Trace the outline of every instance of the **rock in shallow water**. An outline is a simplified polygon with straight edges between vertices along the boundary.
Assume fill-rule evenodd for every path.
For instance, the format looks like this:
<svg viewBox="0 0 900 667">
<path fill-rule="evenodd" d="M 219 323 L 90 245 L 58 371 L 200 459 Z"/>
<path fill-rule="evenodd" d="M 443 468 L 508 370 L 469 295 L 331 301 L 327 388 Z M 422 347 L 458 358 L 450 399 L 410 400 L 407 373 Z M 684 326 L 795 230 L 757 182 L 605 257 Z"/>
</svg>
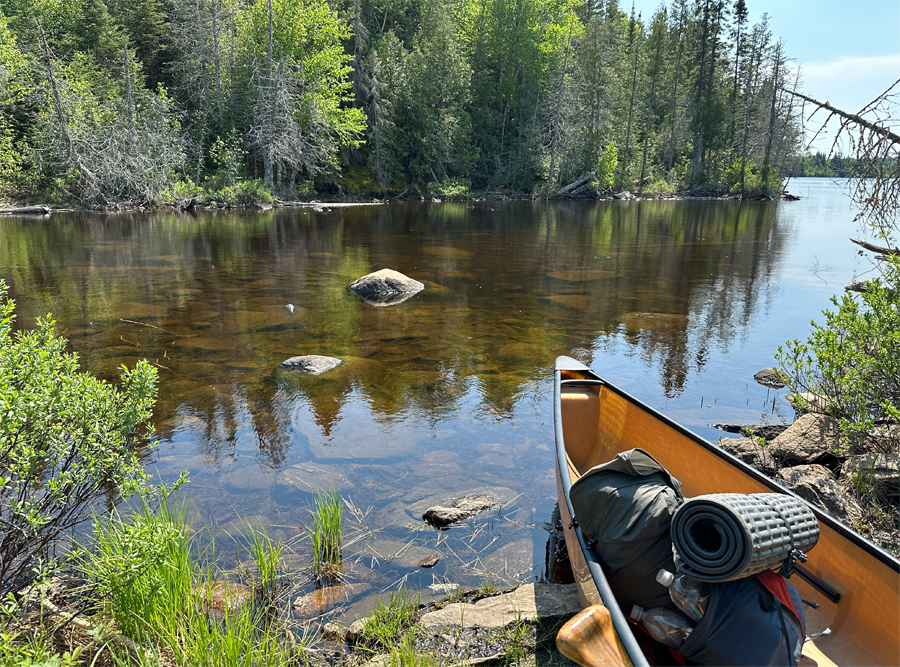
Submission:
<svg viewBox="0 0 900 667">
<path fill-rule="evenodd" d="M 280 363 L 280 367 L 290 370 L 297 370 L 309 374 L 320 374 L 335 367 L 341 363 L 340 359 L 319 355 L 303 355 L 290 358 Z"/>
<path fill-rule="evenodd" d="M 372 295 L 415 293 L 424 289 L 424 284 L 410 278 L 399 272 L 388 269 L 382 269 L 359 278 L 350 285 L 350 289 L 361 295 L 365 294 Z"/>
<path fill-rule="evenodd" d="M 761 370 L 754 374 L 754 378 L 758 383 L 771 388 L 783 388 L 785 385 L 781 380 L 776 369 L 774 368 L 767 368 Z"/>
</svg>

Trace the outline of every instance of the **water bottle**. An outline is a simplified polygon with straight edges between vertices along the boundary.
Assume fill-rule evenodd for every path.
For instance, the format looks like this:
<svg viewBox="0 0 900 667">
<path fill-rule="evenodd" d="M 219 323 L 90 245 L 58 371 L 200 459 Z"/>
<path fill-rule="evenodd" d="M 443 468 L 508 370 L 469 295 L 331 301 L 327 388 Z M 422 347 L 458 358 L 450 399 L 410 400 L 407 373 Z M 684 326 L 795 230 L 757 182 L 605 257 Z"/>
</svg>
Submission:
<svg viewBox="0 0 900 667">
<path fill-rule="evenodd" d="M 663 608 L 656 608 L 645 610 L 638 605 L 634 605 L 630 615 L 632 619 L 641 623 L 652 638 L 665 645 L 678 649 L 693 630 L 693 626 L 690 621 L 677 612 Z"/>
<path fill-rule="evenodd" d="M 703 582 L 684 574 L 677 576 L 662 568 L 658 573 L 656 578 L 659 583 L 668 588 L 671 599 L 691 620 L 695 622 L 701 619 L 705 611 L 709 597 L 707 585 Z"/>
</svg>

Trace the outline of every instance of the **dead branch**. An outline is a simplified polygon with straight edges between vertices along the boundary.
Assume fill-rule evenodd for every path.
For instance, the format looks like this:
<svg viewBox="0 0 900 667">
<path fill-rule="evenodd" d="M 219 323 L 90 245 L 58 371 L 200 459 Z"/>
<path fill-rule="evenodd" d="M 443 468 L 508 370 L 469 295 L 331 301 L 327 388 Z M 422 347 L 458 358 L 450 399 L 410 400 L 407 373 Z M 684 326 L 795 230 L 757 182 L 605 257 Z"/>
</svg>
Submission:
<svg viewBox="0 0 900 667">
<path fill-rule="evenodd" d="M 870 122 L 858 115 L 849 113 L 836 108 L 831 105 L 827 102 L 822 102 L 798 92 L 782 87 L 782 90 L 813 104 L 860 126 L 877 134 L 887 139 L 896 144 L 900 144 L 900 136 L 892 132 L 888 129 Z M 899 79 L 894 85 L 900 83 Z"/>
<path fill-rule="evenodd" d="M 900 249 L 880 246 L 860 240 L 851 238 L 851 242 L 860 246 L 867 250 L 884 255 L 900 255 Z"/>
</svg>

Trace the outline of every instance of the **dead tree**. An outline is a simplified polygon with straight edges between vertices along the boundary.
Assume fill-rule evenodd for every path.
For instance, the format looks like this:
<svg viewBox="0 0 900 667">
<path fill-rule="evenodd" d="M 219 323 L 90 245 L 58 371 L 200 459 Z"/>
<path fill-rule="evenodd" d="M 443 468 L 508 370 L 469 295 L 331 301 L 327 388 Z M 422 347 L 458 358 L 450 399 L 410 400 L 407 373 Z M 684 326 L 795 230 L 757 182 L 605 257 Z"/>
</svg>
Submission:
<svg viewBox="0 0 900 667">
<path fill-rule="evenodd" d="M 856 219 L 865 221 L 875 229 L 877 235 L 893 248 L 899 247 L 896 236 L 900 231 L 898 216 L 900 212 L 900 136 L 888 127 L 897 124 L 900 106 L 900 80 L 896 80 L 892 86 L 856 114 L 850 113 L 836 108 L 827 102 L 822 102 L 792 90 L 785 91 L 830 113 L 822 128 L 835 116 L 840 119 L 840 125 L 834 141 L 835 148 L 842 137 L 846 138 L 856 161 L 856 177 L 850 183 L 851 196 L 860 209 Z"/>
</svg>

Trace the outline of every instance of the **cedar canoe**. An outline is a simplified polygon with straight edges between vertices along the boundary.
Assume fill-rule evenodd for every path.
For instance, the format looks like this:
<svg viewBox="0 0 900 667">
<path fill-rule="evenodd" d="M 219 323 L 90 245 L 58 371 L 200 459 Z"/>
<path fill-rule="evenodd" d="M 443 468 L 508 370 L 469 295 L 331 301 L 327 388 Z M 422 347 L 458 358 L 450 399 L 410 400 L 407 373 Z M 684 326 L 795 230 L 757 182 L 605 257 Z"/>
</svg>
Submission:
<svg viewBox="0 0 900 667">
<path fill-rule="evenodd" d="M 572 525 L 572 507 L 568 496 L 572 483 L 592 467 L 610 460 L 619 452 L 638 447 L 648 452 L 682 483 L 685 497 L 724 492 L 750 493 L 767 492 L 794 494 L 713 444 L 696 435 L 602 379 L 583 364 L 566 356 L 557 358 L 555 368 L 554 415 L 556 447 L 556 478 L 560 512 L 571 564 L 583 606 L 602 604 L 608 609 L 620 642 L 619 649 L 625 659 L 638 667 L 648 664 L 608 585 L 594 551 L 585 548 L 585 539 L 577 523 Z M 837 602 L 796 574 L 789 578 L 804 599 L 819 604 L 818 610 L 805 605 L 808 635 L 830 628 L 831 633 L 817 638 L 814 645 L 836 665 L 900 665 L 900 561 L 825 513 L 812 506 L 820 525 L 820 539 L 809 552 L 805 568 L 839 594 Z"/>
</svg>

